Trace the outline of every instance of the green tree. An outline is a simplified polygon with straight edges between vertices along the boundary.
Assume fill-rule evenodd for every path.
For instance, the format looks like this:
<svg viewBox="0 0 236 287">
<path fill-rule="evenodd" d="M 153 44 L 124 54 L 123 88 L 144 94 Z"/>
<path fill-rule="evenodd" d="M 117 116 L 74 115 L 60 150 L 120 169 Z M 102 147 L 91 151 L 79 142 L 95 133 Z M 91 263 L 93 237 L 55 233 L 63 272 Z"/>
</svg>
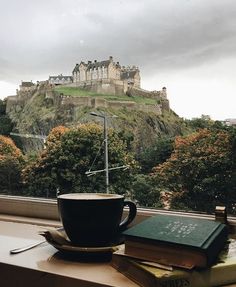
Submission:
<svg viewBox="0 0 236 287">
<path fill-rule="evenodd" d="M 193 131 L 197 131 L 201 129 L 208 128 L 220 128 L 220 129 L 224 128 L 224 127 L 223 123 L 219 121 L 215 121 L 211 119 L 209 115 L 201 115 L 201 117 L 199 118 L 194 118 L 190 120 L 185 120 L 187 124 Z"/>
<path fill-rule="evenodd" d="M 193 134 L 186 137 L 177 137 L 175 141 L 175 147 L 173 152 L 168 160 L 162 164 L 156 167 L 153 174 L 158 184 L 169 188 L 170 191 L 176 191 L 172 206 L 175 207 L 179 206 L 194 210 L 202 211 L 213 212 L 217 204 L 225 204 L 230 212 L 235 214 L 236 190 L 235 177 L 236 173 L 235 146 L 235 130 L 217 127 L 210 129 L 203 129 Z"/>
<path fill-rule="evenodd" d="M 0 134 L 3 135 L 9 135 L 13 128 L 13 124 L 11 120 L 7 114 L 6 113 L 6 101 L 4 100 L 0 100 Z"/>
<path fill-rule="evenodd" d="M 6 101 L 5 100 L 1 100 L 0 98 L 0 116 L 7 114 L 6 113 Z"/>
<path fill-rule="evenodd" d="M 28 189 L 31 194 L 55 196 L 57 186 L 63 192 L 105 192 L 105 176 L 104 172 L 88 177 L 85 172 L 89 170 L 104 170 L 103 127 L 90 122 L 89 124 L 80 124 L 77 128 L 65 129 L 61 127 L 53 129 L 48 138 L 46 149 L 35 163 L 30 165 L 24 172 L 24 176 Z M 117 133 L 113 130 L 109 130 L 108 136 L 109 158 L 109 168 L 128 164 L 131 168 L 125 171 L 121 170 L 115 170 L 109 173 L 110 185 L 110 192 L 124 193 L 129 189 L 130 183 L 129 176 L 132 171 L 132 167 L 136 164 L 131 154 L 126 151 L 126 144 L 119 138 Z"/>
<path fill-rule="evenodd" d="M 193 118 L 190 120 L 186 120 L 187 123 L 192 129 L 197 130 L 205 128 L 207 128 L 211 127 L 214 123 L 213 119 L 212 121 L 210 117 L 211 116 L 205 115 L 201 115 L 201 117 L 199 118 Z"/>
<path fill-rule="evenodd" d="M 134 176 L 134 177 L 132 185 L 132 193 L 131 198 L 135 201 L 136 201 L 139 206 L 146 207 L 153 207 L 157 208 L 159 207 L 163 207 L 160 197 L 160 189 L 157 188 L 153 183 L 153 182 L 152 178 L 148 175 L 140 174 L 138 174 Z"/>
<path fill-rule="evenodd" d="M 0 134 L 3 135 L 9 135 L 13 128 L 13 124 L 10 118 L 6 115 L 2 115 L 1 117 L 0 115 Z"/>
<path fill-rule="evenodd" d="M 166 161 L 170 156 L 173 150 L 174 139 L 172 138 L 166 137 L 162 137 L 157 140 L 156 143 L 145 149 L 141 152 L 138 159 L 137 159 L 141 167 L 142 172 L 146 174 L 150 173 L 153 167 L 154 167 Z"/>
</svg>

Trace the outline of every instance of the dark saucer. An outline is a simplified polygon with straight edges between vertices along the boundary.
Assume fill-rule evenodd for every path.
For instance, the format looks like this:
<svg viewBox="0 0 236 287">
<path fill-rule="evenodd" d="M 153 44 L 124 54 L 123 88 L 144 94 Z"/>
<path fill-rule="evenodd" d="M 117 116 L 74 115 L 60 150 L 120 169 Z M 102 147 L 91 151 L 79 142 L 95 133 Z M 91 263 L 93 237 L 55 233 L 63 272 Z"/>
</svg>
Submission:
<svg viewBox="0 0 236 287">
<path fill-rule="evenodd" d="M 119 249 L 119 245 L 120 245 L 124 242 L 124 238 L 121 234 L 117 234 L 117 235 L 112 241 L 109 245 L 105 246 L 97 247 L 92 247 L 76 246 L 71 243 L 67 237 L 64 231 L 65 230 L 51 229 L 40 233 L 40 235 L 44 236 L 47 242 L 58 250 L 58 251 L 69 254 L 86 255 L 90 255 L 95 254 L 95 255 L 107 253 L 112 253 L 117 250 Z"/>
</svg>

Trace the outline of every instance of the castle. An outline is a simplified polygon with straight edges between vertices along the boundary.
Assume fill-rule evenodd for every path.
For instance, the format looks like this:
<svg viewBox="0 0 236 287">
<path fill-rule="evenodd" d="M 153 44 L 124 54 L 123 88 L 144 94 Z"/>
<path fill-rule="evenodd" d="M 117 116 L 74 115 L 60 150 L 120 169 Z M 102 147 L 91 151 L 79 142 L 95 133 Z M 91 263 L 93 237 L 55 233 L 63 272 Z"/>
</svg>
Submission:
<svg viewBox="0 0 236 287">
<path fill-rule="evenodd" d="M 134 87 L 140 88 L 140 75 L 139 70 L 136 66 L 130 67 L 122 67 L 118 62 L 114 62 L 111 55 L 108 60 L 100 61 L 99 63 L 96 59 L 94 62 L 90 61 L 87 63 L 82 62 L 76 65 L 72 72 L 73 76 L 73 82 L 78 86 L 92 85 L 94 81 L 95 82 L 103 82 L 107 84 L 108 82 L 112 83 L 116 85 L 123 85 L 125 93 L 129 87 L 133 86 Z"/>
<path fill-rule="evenodd" d="M 108 60 L 99 61 L 95 60 L 93 61 L 95 62 L 89 61 L 86 63 L 82 61 L 78 64 L 76 64 L 72 72 L 72 76 L 63 76 L 62 74 L 57 76 L 49 76 L 49 84 L 60 85 L 68 85 L 76 87 L 79 87 L 99 93 L 120 94 L 124 94 L 132 87 L 136 88 L 140 88 L 140 81 L 141 81 L 139 68 L 135 66 L 122 66 L 117 62 L 114 61 L 111 55 Z"/>
<path fill-rule="evenodd" d="M 133 110 L 139 110 L 149 112 L 153 112 L 161 115 L 163 110 L 170 110 L 165 87 L 158 91 L 149 91 L 141 88 L 141 80 L 139 68 L 135 66 L 122 66 L 117 62 L 114 61 L 111 55 L 108 60 L 98 61 L 89 61 L 86 63 L 82 61 L 78 64 L 76 64 L 72 72 L 72 75 L 64 76 L 61 74 L 57 76 L 49 76 L 49 80 L 35 83 L 29 82 L 22 82 L 16 96 L 8 97 L 7 104 L 7 110 L 9 111 L 16 108 L 20 110 L 35 93 L 44 93 L 47 100 L 49 99 L 54 104 L 66 106 L 68 105 L 81 106 L 86 106 L 94 108 L 100 107 L 120 109 L 121 108 L 125 108 Z M 59 85 L 70 87 L 76 87 L 99 94 L 106 94 L 118 96 L 126 95 L 130 96 L 130 101 L 108 100 L 103 99 L 100 97 L 90 97 L 66 96 L 55 91 L 53 87 Z M 138 104 L 131 100 L 136 96 L 154 99 L 157 104 Z"/>
</svg>

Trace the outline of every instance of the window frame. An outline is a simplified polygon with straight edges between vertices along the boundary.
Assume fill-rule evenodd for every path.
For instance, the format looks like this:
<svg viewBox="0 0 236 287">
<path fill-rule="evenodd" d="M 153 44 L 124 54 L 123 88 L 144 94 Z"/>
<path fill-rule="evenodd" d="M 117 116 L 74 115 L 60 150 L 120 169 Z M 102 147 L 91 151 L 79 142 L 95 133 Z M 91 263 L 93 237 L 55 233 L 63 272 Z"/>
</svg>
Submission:
<svg viewBox="0 0 236 287">
<path fill-rule="evenodd" d="M 59 226 L 60 224 L 60 219 L 58 211 L 57 203 L 56 199 L 39 198 L 31 197 L 18 196 L 6 195 L 0 195 L 0 219 L 5 220 L 14 220 L 20 222 L 29 222 L 42 225 Z M 175 215 L 206 219 L 215 220 L 215 215 L 211 215 L 203 213 L 191 212 L 179 211 L 160 209 L 152 209 L 137 207 L 137 215 L 133 224 L 138 223 L 151 216 L 159 214 Z M 230 233 L 236 234 L 236 217 L 230 216 L 227 217 Z M 124 216 L 128 213 L 128 208 L 124 208 Z"/>
</svg>

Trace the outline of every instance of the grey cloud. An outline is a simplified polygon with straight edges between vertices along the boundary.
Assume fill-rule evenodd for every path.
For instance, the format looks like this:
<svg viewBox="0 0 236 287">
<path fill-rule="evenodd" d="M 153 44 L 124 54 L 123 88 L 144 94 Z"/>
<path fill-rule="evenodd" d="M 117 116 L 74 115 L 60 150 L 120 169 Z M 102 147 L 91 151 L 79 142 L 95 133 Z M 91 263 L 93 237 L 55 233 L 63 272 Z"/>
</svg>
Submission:
<svg viewBox="0 0 236 287">
<path fill-rule="evenodd" d="M 160 66 L 164 69 L 177 68 L 192 65 L 197 65 L 223 57 L 235 55 L 235 51 L 236 41 L 234 32 L 236 23 L 235 19 L 236 5 L 226 8 L 222 6 L 215 10 L 210 7 L 204 7 L 203 13 L 194 14 L 194 10 L 190 11 L 186 14 L 180 13 L 176 15 L 172 19 L 166 16 L 156 19 L 155 11 L 149 11 L 148 24 L 145 18 L 141 23 L 139 31 L 135 33 L 131 31 L 127 37 L 131 44 L 127 43 L 131 53 L 131 49 L 135 48 L 134 56 L 138 56 L 144 66 L 149 66 L 154 68 Z M 220 8 L 223 8 L 222 12 Z"/>
<path fill-rule="evenodd" d="M 2 43 L 0 47 L 0 55 L 6 61 L 1 63 L 0 78 L 7 80 L 11 77 L 15 79 L 41 74 L 49 75 L 55 73 L 70 73 L 75 63 L 84 60 L 105 59 L 111 55 L 122 64 L 138 64 L 145 73 L 152 71 L 184 68 L 202 64 L 208 61 L 214 61 L 222 57 L 235 57 L 236 46 L 235 31 L 236 22 L 235 18 L 236 2 L 232 0 L 222 1 L 218 0 L 198 1 L 177 0 L 157 1 L 152 0 L 144 1 L 98 1 L 88 1 L 64 0 L 18 1 L 10 0 L 4 3 L 4 9 L 0 11 L 1 20 L 5 22 L 5 26 L 1 25 L 0 32 Z"/>
</svg>

